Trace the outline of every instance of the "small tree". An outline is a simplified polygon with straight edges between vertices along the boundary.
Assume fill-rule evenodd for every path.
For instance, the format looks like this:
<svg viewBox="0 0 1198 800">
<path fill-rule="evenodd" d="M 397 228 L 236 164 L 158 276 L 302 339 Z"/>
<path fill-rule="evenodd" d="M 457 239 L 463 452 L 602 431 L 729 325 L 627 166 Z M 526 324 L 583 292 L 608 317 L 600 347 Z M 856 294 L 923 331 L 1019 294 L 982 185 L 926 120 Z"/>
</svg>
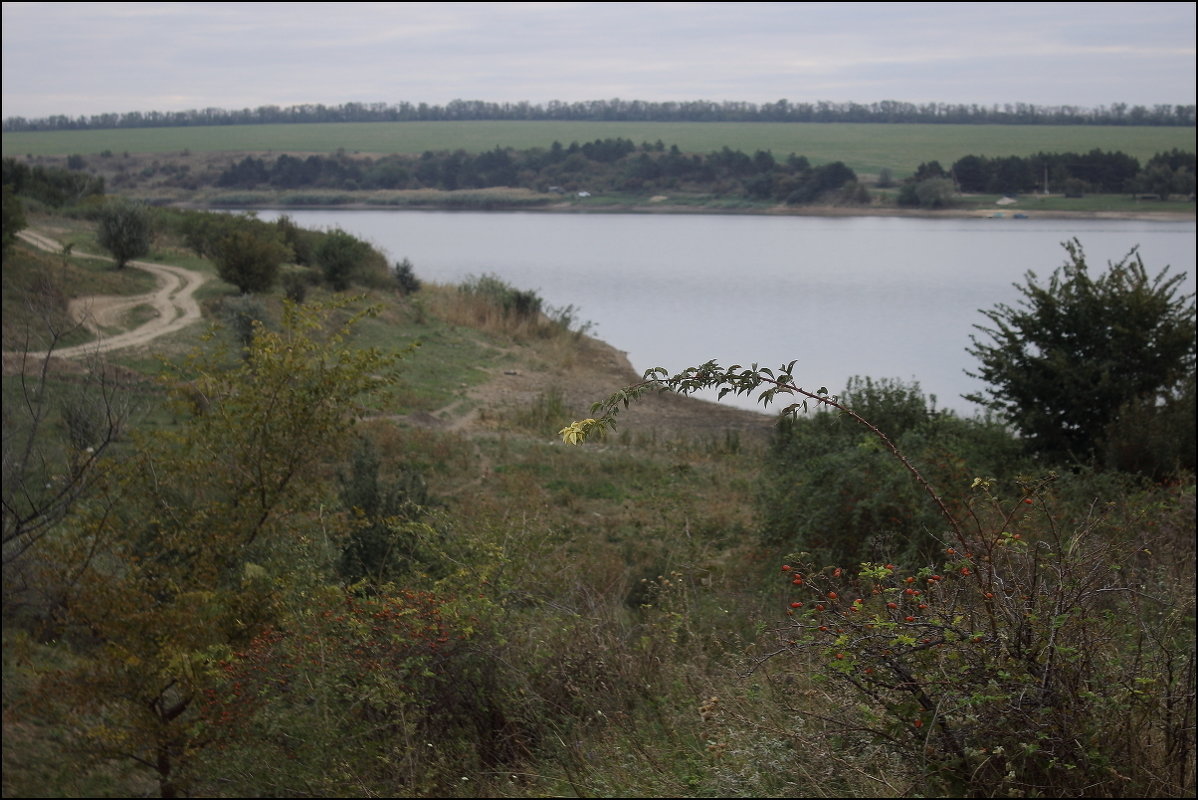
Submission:
<svg viewBox="0 0 1198 800">
<path fill-rule="evenodd" d="M 321 478 L 326 463 L 342 454 L 359 411 L 356 399 L 389 385 L 398 356 L 347 347 L 346 339 L 365 311 L 329 331 L 329 318 L 342 313 L 343 305 L 327 307 L 285 306 L 280 331 L 261 330 L 249 344 L 246 358 L 230 369 L 221 353 L 198 354 L 188 365 L 188 389 L 207 400 L 203 411 L 187 418 L 176 432 L 138 437 L 134 456 L 115 465 L 104 497 L 80 505 L 48 541 L 35 578 L 42 584 L 71 587 L 59 620 L 67 636 L 97 643 L 44 676 L 39 703 L 77 728 L 80 749 L 101 758 L 132 761 L 153 771 L 163 798 L 187 793 L 188 765 L 213 738 L 200 722 L 201 701 L 218 678 L 210 664 L 270 628 L 280 612 L 276 602 L 281 587 L 306 576 L 298 558 L 324 496 Z"/>
<path fill-rule="evenodd" d="M 107 203 L 100 211 L 97 238 L 99 246 L 109 252 L 115 260 L 118 269 L 124 268 L 130 260 L 146 255 L 150 249 L 153 233 L 153 226 L 150 211 L 145 205 L 121 199 Z"/>
<path fill-rule="evenodd" d="M 1135 249 L 1096 279 L 1090 277 L 1080 241 L 1064 242 L 1070 260 L 1055 271 L 1045 286 L 1038 283 L 1034 272 L 1027 273 L 1025 285 L 1016 285 L 1023 298 L 1016 308 L 1002 304 L 984 313 L 992 326 L 976 325 L 983 337 L 973 336 L 968 352 L 980 360 L 979 370 L 967 374 L 983 380 L 992 387 L 966 398 L 1005 414 L 1016 425 L 1034 452 L 1085 459 L 1093 455 L 1108 425 L 1115 421 L 1120 410 L 1131 403 L 1157 405 L 1179 394 L 1194 375 L 1195 343 L 1194 295 L 1178 294 L 1184 274 L 1169 275 L 1168 266 L 1153 279 Z"/>
<path fill-rule="evenodd" d="M 371 254 L 371 248 L 367 243 L 342 230 L 333 230 L 326 235 L 316 250 L 316 259 L 333 291 L 344 291 L 353 283 L 354 279 L 362 270 Z"/>
<path fill-rule="evenodd" d="M 243 228 L 231 231 L 218 242 L 216 258 L 218 273 L 222 279 L 235 285 L 244 294 L 268 291 L 275 283 L 281 263 L 291 255 L 289 249 L 278 237 L 267 232 Z"/>
<path fill-rule="evenodd" d="M 395 264 L 394 273 L 397 285 L 400 293 L 405 295 L 414 293 L 420 290 L 422 285 L 420 281 L 415 275 L 412 262 L 406 257 Z"/>
</svg>

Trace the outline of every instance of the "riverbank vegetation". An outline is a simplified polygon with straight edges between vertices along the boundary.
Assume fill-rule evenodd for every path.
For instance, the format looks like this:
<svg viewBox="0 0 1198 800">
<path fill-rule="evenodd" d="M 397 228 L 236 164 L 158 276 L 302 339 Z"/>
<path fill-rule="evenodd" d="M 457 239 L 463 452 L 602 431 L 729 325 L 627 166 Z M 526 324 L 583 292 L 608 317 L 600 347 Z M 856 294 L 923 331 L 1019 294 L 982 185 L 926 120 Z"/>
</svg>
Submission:
<svg viewBox="0 0 1198 800">
<path fill-rule="evenodd" d="M 764 417 L 657 392 L 619 394 L 596 412 L 589 403 L 637 380 L 619 354 L 587 336 L 573 309 L 547 309 L 535 293 L 483 274 L 455 287 L 419 281 L 419 264 L 393 264 L 348 234 L 205 212 L 157 209 L 149 260 L 180 264 L 212 276 L 199 295 L 207 323 L 103 359 L 43 359 L 36 351 L 95 335 L 73 325 L 67 302 L 78 294 L 147 292 L 141 272 L 85 258 L 97 237 L 88 215 L 56 216 L 30 197 L 19 221 L 68 245 L 47 253 L 10 236 L 6 190 L 4 277 L 4 791 L 5 795 L 412 796 L 1193 796 L 1194 785 L 1193 299 L 1142 289 L 1136 309 L 1188 323 L 1192 336 L 1162 403 L 1120 401 L 1091 447 L 1046 450 L 1014 432 L 1018 414 L 966 419 L 938 410 L 916 385 L 880 375 L 805 396 L 812 408 L 775 427 Z M 776 402 L 805 399 L 786 371 L 713 367 L 676 377 L 746 391 L 777 389 Z M 620 424 L 602 441 L 568 448 L 555 432 L 618 407 Z M 1048 290 L 1072 325 L 1097 318 L 1068 299 L 1091 297 L 1075 262 L 1072 282 Z M 237 262 L 258 283 L 245 295 L 224 255 L 246 241 L 265 244 L 266 261 Z"/>
<path fill-rule="evenodd" d="M 21 194 L 58 209 L 109 190 L 155 204 L 185 204 L 215 207 L 317 207 L 434 208 L 480 210 L 546 209 L 557 210 L 698 210 L 767 213 L 815 207 L 853 209 L 866 214 L 914 208 L 922 212 L 1059 212 L 1193 213 L 1194 153 L 1177 149 L 1156 153 L 1144 163 L 1122 151 L 1052 152 L 997 158 L 968 154 L 945 167 L 936 159 L 922 162 L 901 179 L 888 167 L 867 178 L 839 160 L 818 164 L 802 154 L 779 158 L 767 149 L 746 153 L 726 147 L 706 153 L 689 153 L 666 143 L 616 138 L 525 149 L 498 147 L 473 155 L 464 150 L 429 150 L 417 155 L 368 156 L 340 151 L 331 155 L 260 155 L 154 158 L 107 152 L 86 159 L 78 154 L 62 159 L 4 159 L 5 182 Z"/>
</svg>

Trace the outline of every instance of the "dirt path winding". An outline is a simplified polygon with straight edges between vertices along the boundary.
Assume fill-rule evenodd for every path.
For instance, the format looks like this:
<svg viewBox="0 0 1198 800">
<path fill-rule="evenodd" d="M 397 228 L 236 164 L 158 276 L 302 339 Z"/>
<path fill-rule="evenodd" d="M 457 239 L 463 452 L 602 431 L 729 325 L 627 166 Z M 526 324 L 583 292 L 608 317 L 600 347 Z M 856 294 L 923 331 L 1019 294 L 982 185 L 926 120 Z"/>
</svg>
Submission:
<svg viewBox="0 0 1198 800">
<path fill-rule="evenodd" d="M 53 350 L 53 357 L 73 358 L 144 345 L 164 335 L 181 329 L 201 319 L 201 311 L 194 294 L 209 276 L 199 272 L 175 266 L 141 261 L 131 261 L 127 266 L 152 273 L 160 284 L 154 292 L 137 296 L 98 295 L 75 299 L 70 302 L 69 309 L 73 318 L 99 338 L 86 344 Z M 143 306 L 151 306 L 157 316 L 132 330 L 106 337 L 104 331 L 121 325 L 124 318 L 131 310 Z M 32 231 L 21 231 L 18 236 L 42 250 L 62 252 L 61 244 L 50 238 Z M 107 257 L 86 253 L 73 252 L 75 256 L 109 261 Z M 48 353 L 28 353 L 29 358 L 44 359 Z"/>
</svg>

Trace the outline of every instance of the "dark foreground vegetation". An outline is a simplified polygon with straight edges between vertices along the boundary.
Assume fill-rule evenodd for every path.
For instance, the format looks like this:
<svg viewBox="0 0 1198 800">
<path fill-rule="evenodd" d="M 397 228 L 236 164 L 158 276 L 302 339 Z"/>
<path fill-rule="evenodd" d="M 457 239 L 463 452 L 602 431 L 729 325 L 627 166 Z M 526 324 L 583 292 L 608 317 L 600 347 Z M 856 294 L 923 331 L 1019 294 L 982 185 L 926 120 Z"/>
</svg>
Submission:
<svg viewBox="0 0 1198 800">
<path fill-rule="evenodd" d="M 662 371 L 588 412 L 588 401 L 619 388 L 610 350 L 583 335 L 571 309 L 546 309 L 537 295 L 483 275 L 457 287 L 421 284 L 411 263 L 394 264 L 352 236 L 241 217 L 137 208 L 154 230 L 146 257 L 219 275 L 199 297 L 215 331 L 156 340 L 157 359 L 117 351 L 106 359 L 49 360 L 37 353 L 87 339 L 65 312 L 70 296 L 146 292 L 137 270 L 81 257 L 96 245 L 97 223 L 28 211 L 4 193 L 4 792 L 6 796 L 894 796 L 1187 797 L 1195 794 L 1194 305 L 1172 275 L 1148 269 L 1135 257 L 1099 270 L 1076 243 L 1050 281 L 1027 281 L 1024 306 L 991 309 L 970 348 L 993 389 L 993 417 L 964 419 L 936 410 L 915 384 L 861 377 L 837 394 L 805 390 L 790 370 L 708 364 L 674 374 Z M 760 394 L 794 410 L 776 427 L 711 425 L 712 413 L 671 395 L 705 385 Z M 60 252 L 36 251 L 14 236 L 25 224 L 66 237 Z M 540 375 L 523 395 L 504 387 Z"/>
</svg>

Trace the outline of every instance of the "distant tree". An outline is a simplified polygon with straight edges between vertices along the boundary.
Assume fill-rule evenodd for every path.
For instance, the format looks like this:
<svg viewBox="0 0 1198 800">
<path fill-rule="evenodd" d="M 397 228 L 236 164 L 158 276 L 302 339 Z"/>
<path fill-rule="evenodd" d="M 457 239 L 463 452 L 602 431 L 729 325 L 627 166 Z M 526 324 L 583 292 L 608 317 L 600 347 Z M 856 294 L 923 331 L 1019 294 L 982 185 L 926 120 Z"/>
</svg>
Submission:
<svg viewBox="0 0 1198 800">
<path fill-rule="evenodd" d="M 952 205 L 955 192 L 955 188 L 951 180 L 941 177 L 906 183 L 901 188 L 896 201 L 900 206 L 909 207 L 915 207 L 933 210 L 945 208 Z"/>
<path fill-rule="evenodd" d="M 934 178 L 942 178 L 946 177 L 946 173 L 938 161 L 934 161 L 921 163 L 918 167 L 912 179 L 913 182 L 918 182 Z"/>
<path fill-rule="evenodd" d="M 1152 278 L 1135 250 L 1096 279 L 1090 276 L 1080 241 L 1064 242 L 1070 260 L 1053 273 L 1046 286 L 1039 283 L 1034 272 L 1028 272 L 1024 285 L 1016 285 L 1023 298 L 1016 308 L 1002 304 L 984 313 L 991 325 L 979 325 L 968 352 L 981 362 L 977 372 L 967 373 L 986 382 L 990 388 L 966 398 L 1004 414 L 1016 425 L 1033 451 L 1054 456 L 1087 460 L 1097 452 L 1105 431 L 1128 406 L 1156 408 L 1184 394 L 1186 385 L 1194 380 L 1195 346 L 1195 295 L 1178 294 L 1184 274 L 1169 275 L 1168 267 Z"/>
<path fill-rule="evenodd" d="M 97 233 L 98 244 L 112 255 L 118 269 L 124 268 L 130 260 L 143 256 L 149 252 L 153 234 L 153 225 L 150 210 L 143 204 L 120 199 L 107 203 L 100 211 Z"/>
<path fill-rule="evenodd" d="M 958 186 L 962 192 L 981 192 L 985 190 L 988 176 L 988 169 L 987 159 L 974 155 L 969 155 L 960 159 L 952 165 L 951 172 Z"/>
</svg>

